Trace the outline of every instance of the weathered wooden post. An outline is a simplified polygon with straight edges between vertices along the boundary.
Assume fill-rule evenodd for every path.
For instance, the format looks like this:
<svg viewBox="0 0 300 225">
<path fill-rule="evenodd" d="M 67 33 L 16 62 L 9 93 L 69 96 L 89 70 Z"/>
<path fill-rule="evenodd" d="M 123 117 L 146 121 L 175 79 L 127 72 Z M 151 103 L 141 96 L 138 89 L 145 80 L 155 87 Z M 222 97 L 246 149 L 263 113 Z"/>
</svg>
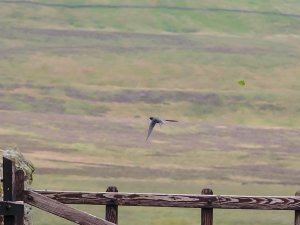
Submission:
<svg viewBox="0 0 300 225">
<path fill-rule="evenodd" d="M 24 187 L 25 175 L 23 170 L 17 169 L 15 173 L 15 197 L 16 201 L 24 201 Z"/>
<path fill-rule="evenodd" d="M 295 225 L 300 225 L 300 210 L 295 210 Z M 300 191 L 297 191 L 295 194 L 295 196 L 299 196 L 300 198 Z"/>
<path fill-rule="evenodd" d="M 7 158 L 3 157 L 3 200 L 7 202 L 19 201 L 24 200 L 22 196 L 24 192 L 24 172 L 21 170 L 16 171 L 16 167 L 14 162 L 11 160 Z M 11 204 L 7 204 L 6 208 L 7 212 L 5 216 L 4 217 L 4 225 L 23 225 L 24 217 L 24 205 L 18 205 L 18 206 Z"/>
<path fill-rule="evenodd" d="M 15 201 L 14 188 L 15 168 L 15 163 L 12 161 L 4 157 L 3 158 L 3 200 L 6 201 Z M 15 224 L 15 220 L 14 216 L 10 215 L 5 215 L 4 218 L 4 224 L 7 225 L 13 225 Z"/>
<path fill-rule="evenodd" d="M 201 225 L 212 225 L 213 223 L 213 209 L 211 208 L 202 208 L 201 211 Z M 210 189 L 206 188 L 202 190 L 201 194 L 204 195 L 213 195 L 213 191 Z M 207 203 L 210 204 L 210 202 Z"/>
<path fill-rule="evenodd" d="M 15 184 L 14 182 L 15 200 L 18 201 L 24 201 L 24 182 L 25 178 L 24 171 L 20 169 L 17 169 L 15 172 Z M 16 216 L 15 214 L 15 224 L 18 225 L 24 225 L 24 212 L 25 208 L 23 203 L 22 208 L 21 208 L 16 212 L 18 212 Z"/>
<path fill-rule="evenodd" d="M 116 203 L 112 201 L 112 202 L 106 205 L 106 220 L 115 224 L 119 223 L 118 222 L 118 205 L 114 204 Z M 113 186 L 109 186 L 106 191 L 107 192 L 118 192 L 118 191 L 117 187 Z"/>
</svg>

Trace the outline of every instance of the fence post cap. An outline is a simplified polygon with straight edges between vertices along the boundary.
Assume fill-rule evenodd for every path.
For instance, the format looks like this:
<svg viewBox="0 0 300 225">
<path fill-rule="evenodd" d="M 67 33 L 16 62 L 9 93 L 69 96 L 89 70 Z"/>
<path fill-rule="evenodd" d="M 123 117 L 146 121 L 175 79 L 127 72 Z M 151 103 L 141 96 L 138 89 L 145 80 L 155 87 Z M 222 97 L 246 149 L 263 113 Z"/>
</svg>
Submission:
<svg viewBox="0 0 300 225">
<path fill-rule="evenodd" d="M 212 189 L 208 188 L 204 188 L 203 190 L 202 188 L 201 194 L 206 195 L 213 195 L 213 193 Z"/>
<path fill-rule="evenodd" d="M 109 186 L 106 191 L 107 192 L 118 192 L 118 190 L 116 186 Z"/>
</svg>

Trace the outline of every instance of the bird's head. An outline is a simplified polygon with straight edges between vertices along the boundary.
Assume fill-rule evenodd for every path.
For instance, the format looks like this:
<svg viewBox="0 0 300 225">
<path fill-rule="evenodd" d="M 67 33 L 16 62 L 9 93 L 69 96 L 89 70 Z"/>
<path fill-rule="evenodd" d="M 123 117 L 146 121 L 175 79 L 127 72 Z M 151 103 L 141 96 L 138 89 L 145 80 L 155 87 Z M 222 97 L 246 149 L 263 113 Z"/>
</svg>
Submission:
<svg viewBox="0 0 300 225">
<path fill-rule="evenodd" d="M 152 121 L 153 119 L 153 117 L 148 118 Z"/>
</svg>

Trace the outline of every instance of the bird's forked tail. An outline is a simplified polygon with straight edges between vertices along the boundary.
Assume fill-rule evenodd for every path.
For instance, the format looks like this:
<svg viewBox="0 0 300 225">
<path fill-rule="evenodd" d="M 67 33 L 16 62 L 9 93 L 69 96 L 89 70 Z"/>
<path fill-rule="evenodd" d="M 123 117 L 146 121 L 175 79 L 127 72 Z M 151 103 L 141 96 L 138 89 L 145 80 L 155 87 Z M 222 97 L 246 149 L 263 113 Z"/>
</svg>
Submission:
<svg viewBox="0 0 300 225">
<path fill-rule="evenodd" d="M 178 122 L 180 121 L 174 120 L 170 120 L 166 119 L 165 121 L 172 122 Z"/>
</svg>

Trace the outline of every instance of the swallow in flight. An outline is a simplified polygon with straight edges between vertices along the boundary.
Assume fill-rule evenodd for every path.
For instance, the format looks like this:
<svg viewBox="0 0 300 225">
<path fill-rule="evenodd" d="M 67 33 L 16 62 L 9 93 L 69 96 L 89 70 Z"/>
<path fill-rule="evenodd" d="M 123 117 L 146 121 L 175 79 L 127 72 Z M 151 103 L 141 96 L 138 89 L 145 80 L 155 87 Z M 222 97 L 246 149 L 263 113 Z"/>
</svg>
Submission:
<svg viewBox="0 0 300 225">
<path fill-rule="evenodd" d="M 157 117 L 150 117 L 149 120 L 150 118 L 150 123 L 148 131 L 148 134 L 146 140 L 147 141 L 152 132 L 153 129 L 156 124 L 158 123 L 160 126 L 166 124 L 166 122 L 179 122 L 175 120 L 163 120 Z"/>
</svg>

